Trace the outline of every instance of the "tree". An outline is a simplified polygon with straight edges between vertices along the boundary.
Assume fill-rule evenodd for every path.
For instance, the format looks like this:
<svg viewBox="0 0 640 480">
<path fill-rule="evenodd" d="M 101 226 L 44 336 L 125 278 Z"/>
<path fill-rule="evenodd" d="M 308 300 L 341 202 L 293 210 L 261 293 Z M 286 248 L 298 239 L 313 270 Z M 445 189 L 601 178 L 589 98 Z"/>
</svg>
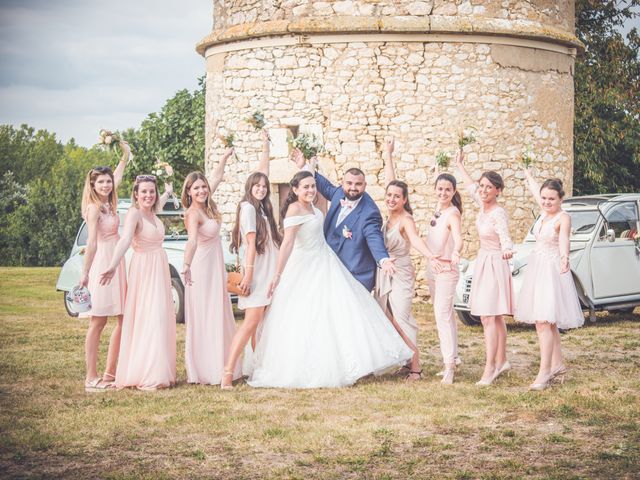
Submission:
<svg viewBox="0 0 640 480">
<path fill-rule="evenodd" d="M 180 90 L 166 102 L 159 113 L 151 113 L 142 123 L 139 129 L 130 129 L 124 132 L 122 136 L 130 143 L 137 168 L 132 168 L 127 171 L 127 178 L 131 183 L 137 174 L 150 173 L 154 164 L 159 160 L 169 162 L 174 168 L 175 175 L 174 184 L 176 190 L 182 183 L 186 174 L 194 170 L 202 170 L 204 166 L 205 99 L 205 85 L 204 78 L 199 78 L 199 88 L 190 93 L 187 89 Z"/>
<path fill-rule="evenodd" d="M 640 0 L 577 0 L 576 5 L 576 34 L 585 45 L 585 52 L 576 62 L 575 78 L 574 171 L 574 194 L 640 191 L 640 66 L 639 52 L 640 38 L 634 28 L 627 36 L 626 42 L 619 29 L 626 20 L 639 16 Z"/>
</svg>

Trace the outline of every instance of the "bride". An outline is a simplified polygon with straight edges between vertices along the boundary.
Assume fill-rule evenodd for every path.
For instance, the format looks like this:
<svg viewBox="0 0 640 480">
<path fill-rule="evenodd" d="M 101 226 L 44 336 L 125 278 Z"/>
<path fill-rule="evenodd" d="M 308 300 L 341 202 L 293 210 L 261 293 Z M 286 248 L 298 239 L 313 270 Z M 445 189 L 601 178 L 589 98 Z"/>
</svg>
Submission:
<svg viewBox="0 0 640 480">
<path fill-rule="evenodd" d="M 268 289 L 273 298 L 262 327 L 262 333 L 255 352 L 254 369 L 247 383 L 254 387 L 312 388 L 346 386 L 371 373 L 382 373 L 391 367 L 404 365 L 413 355 L 371 295 L 348 271 L 326 242 L 323 233 L 323 215 L 312 203 L 316 195 L 316 183 L 313 174 L 307 171 L 300 171 L 292 179 L 290 193 L 280 214 L 284 219 L 284 238 L 280 249 L 275 276 Z"/>
</svg>

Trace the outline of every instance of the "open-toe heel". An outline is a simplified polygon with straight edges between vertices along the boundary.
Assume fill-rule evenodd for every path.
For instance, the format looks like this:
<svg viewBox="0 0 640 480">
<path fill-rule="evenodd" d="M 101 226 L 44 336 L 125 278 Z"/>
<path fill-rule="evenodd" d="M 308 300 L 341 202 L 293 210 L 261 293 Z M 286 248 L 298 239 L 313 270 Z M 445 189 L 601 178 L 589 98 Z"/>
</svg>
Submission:
<svg viewBox="0 0 640 480">
<path fill-rule="evenodd" d="M 220 384 L 220 388 L 224 390 L 230 390 L 234 388 L 232 383 L 233 381 L 233 371 L 231 370 L 224 370 L 224 371 Z M 229 379 L 229 383 L 225 382 L 226 379 Z"/>
<path fill-rule="evenodd" d="M 409 370 L 409 373 L 405 376 L 404 380 L 408 382 L 418 381 L 422 378 L 422 374 L 423 370 L 421 368 L 419 371 L 415 371 Z"/>
</svg>

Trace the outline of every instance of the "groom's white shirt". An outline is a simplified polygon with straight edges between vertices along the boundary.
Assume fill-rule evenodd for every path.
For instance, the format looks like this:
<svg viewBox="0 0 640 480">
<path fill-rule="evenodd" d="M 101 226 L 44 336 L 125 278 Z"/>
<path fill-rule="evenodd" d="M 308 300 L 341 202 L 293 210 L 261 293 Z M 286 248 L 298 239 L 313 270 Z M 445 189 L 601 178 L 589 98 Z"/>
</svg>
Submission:
<svg viewBox="0 0 640 480">
<path fill-rule="evenodd" d="M 361 197 L 354 201 L 347 200 L 344 206 L 341 207 L 336 223 L 336 227 L 354 210 L 362 199 Z"/>
</svg>

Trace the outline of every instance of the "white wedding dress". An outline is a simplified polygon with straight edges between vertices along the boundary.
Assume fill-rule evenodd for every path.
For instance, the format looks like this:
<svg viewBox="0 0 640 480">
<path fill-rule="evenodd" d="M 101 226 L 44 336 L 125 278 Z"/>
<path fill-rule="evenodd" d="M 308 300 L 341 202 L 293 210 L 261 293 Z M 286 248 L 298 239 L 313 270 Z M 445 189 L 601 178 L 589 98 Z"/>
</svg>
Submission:
<svg viewBox="0 0 640 480">
<path fill-rule="evenodd" d="M 392 367 L 404 365 L 413 355 L 370 293 L 352 276 L 326 242 L 323 233 L 323 214 L 314 207 L 314 214 L 290 217 L 284 220 L 284 228 L 301 224 L 293 249 L 262 325 L 261 333 L 253 359 L 253 368 L 247 383 L 254 387 L 310 388 L 347 386 L 354 384 L 358 379 L 372 373 L 383 373 Z"/>
</svg>

